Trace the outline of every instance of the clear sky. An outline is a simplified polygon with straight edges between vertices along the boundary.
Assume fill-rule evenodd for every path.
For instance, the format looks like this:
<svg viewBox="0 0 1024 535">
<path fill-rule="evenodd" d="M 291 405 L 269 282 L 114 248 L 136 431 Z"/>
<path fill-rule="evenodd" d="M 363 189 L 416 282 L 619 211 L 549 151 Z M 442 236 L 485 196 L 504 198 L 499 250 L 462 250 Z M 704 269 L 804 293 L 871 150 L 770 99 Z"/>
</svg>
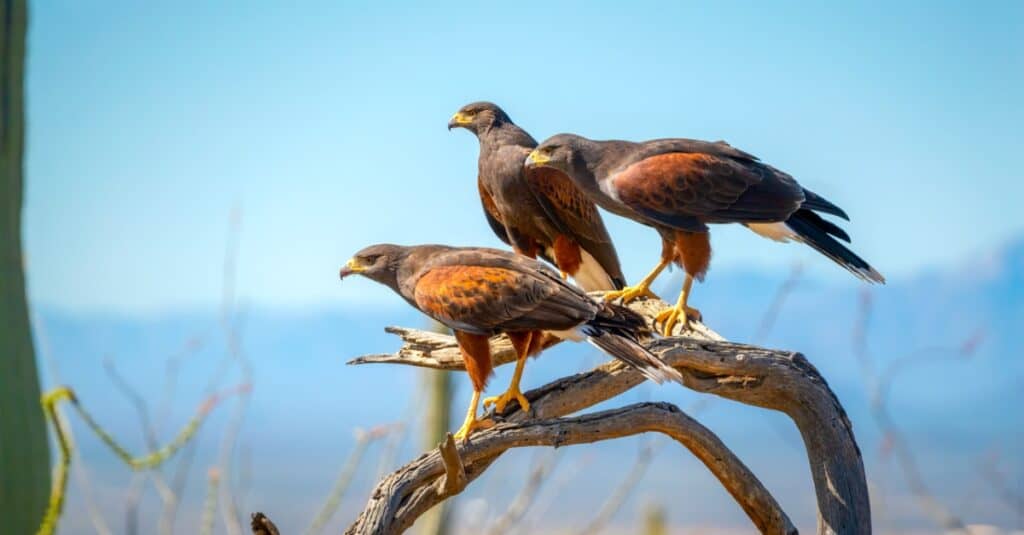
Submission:
<svg viewBox="0 0 1024 535">
<path fill-rule="evenodd" d="M 495 2 L 436 5 L 384 2 L 304 3 L 300 9 L 280 2 L 157 3 L 34 2 L 30 16 L 26 239 L 31 295 L 36 303 L 72 309 L 147 312 L 217 303 L 229 214 L 235 205 L 242 209 L 240 294 L 257 305 L 298 307 L 360 302 L 383 296 L 367 282 L 338 284 L 336 270 L 355 249 L 376 241 L 498 245 L 482 218 L 475 187 L 477 144 L 467 132 L 446 132 L 447 118 L 462 104 L 479 99 L 495 100 L 538 139 L 566 130 L 597 138 L 689 137 L 725 140 L 774 164 L 848 210 L 855 249 L 892 278 L 951 263 L 1024 232 L 1023 174 L 1024 2 L 797 3 Z M 840 280 L 849 275 L 798 246 L 771 244 L 739 228 L 714 228 L 714 269 L 783 269 L 800 259 L 819 277 Z M 629 221 L 607 216 L 628 276 L 635 279 L 651 267 L 659 250 L 654 233 Z"/>
</svg>

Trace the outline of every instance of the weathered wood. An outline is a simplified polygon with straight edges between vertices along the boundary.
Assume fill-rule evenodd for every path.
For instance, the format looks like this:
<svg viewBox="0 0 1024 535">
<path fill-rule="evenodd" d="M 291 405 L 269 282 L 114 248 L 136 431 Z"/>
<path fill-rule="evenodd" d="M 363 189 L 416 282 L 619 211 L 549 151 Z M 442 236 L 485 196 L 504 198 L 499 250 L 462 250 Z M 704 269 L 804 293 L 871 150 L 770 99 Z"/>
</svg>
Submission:
<svg viewBox="0 0 1024 535">
<path fill-rule="evenodd" d="M 684 337 L 663 338 L 649 341 L 649 348 L 682 372 L 686 386 L 700 392 L 710 393 L 750 405 L 781 411 L 789 416 L 797 426 L 805 442 L 819 509 L 818 533 L 871 533 L 870 509 L 862 458 L 845 411 L 825 380 L 802 354 L 726 342 L 715 333 L 699 324 Z M 572 414 L 619 395 L 645 381 L 641 375 L 614 360 L 587 372 L 564 378 L 526 393 L 532 405 L 534 419 L 549 420 Z M 442 498 L 435 493 L 396 485 L 406 471 L 415 470 L 429 455 L 408 465 L 380 483 L 359 520 L 349 529 L 349 533 L 395 533 L 402 525 L 398 520 L 382 523 L 380 510 L 397 511 L 381 505 L 396 500 L 402 505 L 398 518 L 410 521 Z M 451 337 L 402 328 L 389 328 L 389 332 L 399 335 L 406 344 L 395 354 L 362 357 L 350 363 L 391 363 L 447 369 L 461 369 L 461 360 Z M 467 478 L 470 483 L 499 456 L 500 452 L 465 464 Z M 500 337 L 492 342 L 496 365 L 514 360 L 514 353 Z M 650 299 L 630 306 L 649 318 L 665 304 Z M 516 410 L 505 417 L 507 422 L 528 425 L 530 417 Z M 473 438 L 475 442 L 510 428 L 499 426 Z M 741 497 L 732 494 L 742 506 Z"/>
<path fill-rule="evenodd" d="M 709 430 L 672 405 L 665 403 L 643 403 L 576 417 L 531 420 L 519 423 L 503 423 L 477 434 L 459 447 L 459 454 L 470 481 L 478 476 L 495 458 L 511 448 L 535 446 L 551 446 L 556 447 L 600 441 L 648 432 L 659 432 L 671 437 L 686 447 L 702 461 L 733 496 L 762 532 L 784 534 L 797 533 L 792 523 L 775 500 L 748 468 Z M 435 451 L 421 457 L 383 480 L 374 492 L 367 507 L 346 533 L 353 534 L 384 534 L 399 533 L 410 526 L 417 517 L 439 501 L 452 495 L 442 492 L 438 494 L 436 480 L 446 474 L 445 463 L 440 452 Z"/>
</svg>

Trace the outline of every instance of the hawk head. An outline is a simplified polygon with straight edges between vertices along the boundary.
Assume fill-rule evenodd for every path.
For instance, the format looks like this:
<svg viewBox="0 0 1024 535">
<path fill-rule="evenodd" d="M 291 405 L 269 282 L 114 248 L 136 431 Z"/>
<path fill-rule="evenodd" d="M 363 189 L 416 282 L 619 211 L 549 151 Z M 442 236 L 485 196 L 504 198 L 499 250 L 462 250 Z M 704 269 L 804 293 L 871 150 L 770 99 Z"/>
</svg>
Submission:
<svg viewBox="0 0 1024 535">
<path fill-rule="evenodd" d="M 409 248 L 391 244 L 378 244 L 369 246 L 357 252 L 340 270 L 340 278 L 343 279 L 354 274 L 362 275 L 375 281 L 393 288 L 397 288 L 397 273 L 402 260 L 407 254 Z"/>
<path fill-rule="evenodd" d="M 588 157 L 589 147 L 586 139 L 572 134 L 559 134 L 549 138 L 536 147 L 527 157 L 524 164 L 527 168 L 548 167 L 556 169 L 570 176 L 580 176 L 582 171 L 585 171 L 591 159 Z"/>
<path fill-rule="evenodd" d="M 464 128 L 478 135 L 503 124 L 511 123 L 511 119 L 498 105 L 488 102 L 482 101 L 465 105 L 454 114 L 448 123 L 448 129 L 459 128 Z"/>
</svg>

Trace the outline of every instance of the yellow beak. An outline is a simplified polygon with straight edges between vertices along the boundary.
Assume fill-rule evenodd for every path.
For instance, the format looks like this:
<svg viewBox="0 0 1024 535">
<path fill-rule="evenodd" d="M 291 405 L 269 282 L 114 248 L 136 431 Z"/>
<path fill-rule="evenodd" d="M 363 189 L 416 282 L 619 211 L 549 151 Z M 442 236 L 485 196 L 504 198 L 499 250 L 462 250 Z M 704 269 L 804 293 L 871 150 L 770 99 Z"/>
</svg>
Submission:
<svg viewBox="0 0 1024 535">
<path fill-rule="evenodd" d="M 528 167 L 533 167 L 542 166 L 550 161 L 549 157 L 541 153 L 535 149 L 530 153 L 526 159 L 525 164 Z"/>
<path fill-rule="evenodd" d="M 341 268 L 339 275 L 341 279 L 353 274 L 357 274 L 362 272 L 366 270 L 366 268 L 358 263 L 355 258 L 353 258 L 347 261 L 346 265 Z"/>
<path fill-rule="evenodd" d="M 449 130 L 455 127 L 464 126 L 469 124 L 473 121 L 471 117 L 461 112 L 456 112 L 458 113 L 454 114 L 448 123 L 448 128 Z"/>
</svg>

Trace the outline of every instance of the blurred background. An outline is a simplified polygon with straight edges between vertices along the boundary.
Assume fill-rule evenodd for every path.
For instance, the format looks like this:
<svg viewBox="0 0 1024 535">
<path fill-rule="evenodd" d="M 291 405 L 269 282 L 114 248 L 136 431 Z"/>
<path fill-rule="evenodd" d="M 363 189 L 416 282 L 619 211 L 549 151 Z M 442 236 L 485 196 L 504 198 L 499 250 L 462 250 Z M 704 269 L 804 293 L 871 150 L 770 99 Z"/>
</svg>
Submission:
<svg viewBox="0 0 1024 535">
<path fill-rule="evenodd" d="M 337 268 L 363 245 L 382 242 L 500 246 L 483 219 L 475 186 L 477 143 L 469 133 L 444 128 L 451 114 L 471 100 L 494 100 L 537 139 L 568 130 L 594 138 L 688 137 L 727 141 L 777 166 L 848 211 L 855 250 L 885 273 L 890 284 L 869 289 L 808 248 L 770 243 L 741 228 L 714 227 L 712 272 L 691 298 L 709 326 L 731 340 L 801 351 L 820 369 L 849 411 L 866 463 L 878 533 L 937 533 L 959 523 L 990 532 L 1024 530 L 1024 362 L 1017 337 L 1024 321 L 1024 180 L 1018 160 L 1024 151 L 1024 3 L 996 2 L 728 3 L 402 3 L 31 3 L 27 42 L 24 242 L 29 298 L 43 389 L 66 383 L 103 427 L 135 453 L 169 441 L 212 393 L 223 394 L 197 433 L 156 475 L 135 475 L 70 412 L 76 456 L 60 533 L 238 533 L 252 511 L 266 511 L 286 533 L 337 532 L 353 520 L 376 480 L 437 442 L 437 430 L 456 427 L 469 393 L 469 379 L 399 366 L 344 366 L 354 356 L 398 349 L 385 325 L 426 326 L 427 321 L 389 291 L 366 280 L 338 282 Z M 750 522 L 699 461 L 664 437 L 641 437 L 551 451 L 520 450 L 506 455 L 438 517 L 420 523 L 419 533 L 750 533 Z M 816 504 L 801 438 L 785 416 L 668 386 L 643 385 L 607 406 L 648 399 L 674 402 L 707 424 L 754 470 L 802 530 L 813 531 Z M 628 278 L 639 279 L 656 260 L 657 236 L 634 222 L 606 216 Z M 586 346 L 558 347 L 527 367 L 524 384 L 529 389 L 605 360 Z M 679 285 L 678 272 L 662 277 L 655 289 L 671 295 Z M 489 389 L 499 391 L 511 372 L 501 368 Z"/>
</svg>

